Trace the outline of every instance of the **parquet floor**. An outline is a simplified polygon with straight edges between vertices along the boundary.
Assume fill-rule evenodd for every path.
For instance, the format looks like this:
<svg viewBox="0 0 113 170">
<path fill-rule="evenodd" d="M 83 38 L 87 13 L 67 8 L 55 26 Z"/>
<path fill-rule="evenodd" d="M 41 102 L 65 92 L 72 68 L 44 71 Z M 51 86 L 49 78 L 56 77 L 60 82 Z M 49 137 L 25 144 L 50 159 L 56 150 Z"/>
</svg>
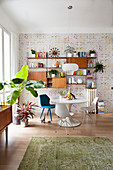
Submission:
<svg viewBox="0 0 113 170">
<path fill-rule="evenodd" d="M 40 123 L 40 121 L 39 117 L 37 117 L 29 121 L 29 126 L 25 128 L 22 128 L 21 125 L 16 125 L 12 124 L 10 125 L 8 130 L 9 132 L 8 144 L 7 147 L 5 143 L 4 132 L 0 137 L 0 170 L 15 170 L 18 168 L 19 164 L 22 159 L 28 145 L 32 136 L 67 136 L 65 128 L 63 127 L 60 128 L 57 133 L 55 133 L 56 127 L 58 127 L 57 123 L 58 119 L 56 115 L 53 114 L 53 121 L 51 124 L 47 123 L 43 124 L 44 123 Z M 89 118 L 84 122 L 84 123 L 79 126 L 74 128 L 74 130 L 71 128 L 69 128 L 69 134 L 68 136 L 107 136 L 113 143 L 113 114 L 110 114 L 106 113 L 108 114 L 103 114 L 93 115 L 93 117 L 96 121 L 95 125 Z M 75 114 L 74 117 L 81 121 L 82 114 Z M 45 120 L 47 121 L 50 119 L 49 118 Z"/>
</svg>

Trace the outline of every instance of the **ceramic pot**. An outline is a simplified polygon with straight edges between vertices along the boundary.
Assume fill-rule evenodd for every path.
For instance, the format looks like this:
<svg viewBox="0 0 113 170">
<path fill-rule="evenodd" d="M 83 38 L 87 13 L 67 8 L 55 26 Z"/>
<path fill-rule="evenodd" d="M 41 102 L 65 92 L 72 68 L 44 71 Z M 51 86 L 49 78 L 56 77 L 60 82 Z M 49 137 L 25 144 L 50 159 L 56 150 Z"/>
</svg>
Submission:
<svg viewBox="0 0 113 170">
<path fill-rule="evenodd" d="M 23 127 L 27 127 L 28 125 L 28 120 L 24 120 L 26 121 L 21 121 L 21 126 Z"/>
<path fill-rule="evenodd" d="M 67 57 L 72 57 L 72 53 L 67 53 Z"/>
<path fill-rule="evenodd" d="M 15 125 L 20 125 L 20 119 L 16 118 L 18 117 L 18 114 L 14 113 L 13 122 Z"/>
<path fill-rule="evenodd" d="M 35 54 L 32 54 L 32 57 L 35 57 Z"/>
<path fill-rule="evenodd" d="M 95 57 L 95 53 L 91 53 L 90 57 L 91 55 L 91 57 Z"/>
<path fill-rule="evenodd" d="M 55 74 L 52 74 L 52 77 L 55 77 Z"/>
<path fill-rule="evenodd" d="M 82 83 L 82 79 L 78 79 L 77 81 L 79 85 L 80 84 Z"/>
</svg>

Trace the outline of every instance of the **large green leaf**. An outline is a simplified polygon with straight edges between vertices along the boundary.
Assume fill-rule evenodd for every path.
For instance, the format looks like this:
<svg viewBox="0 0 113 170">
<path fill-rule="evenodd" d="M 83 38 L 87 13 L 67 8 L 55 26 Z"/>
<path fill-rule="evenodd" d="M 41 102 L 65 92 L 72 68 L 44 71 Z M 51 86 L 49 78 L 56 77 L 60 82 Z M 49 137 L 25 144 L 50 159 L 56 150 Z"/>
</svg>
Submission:
<svg viewBox="0 0 113 170">
<path fill-rule="evenodd" d="M 38 97 L 38 94 L 36 90 L 33 89 L 35 88 L 30 87 L 26 87 L 26 90 L 30 91 L 31 93 L 34 97 Z"/>
<path fill-rule="evenodd" d="M 12 78 L 12 82 L 15 84 L 20 84 L 25 80 L 21 78 L 14 78 L 13 80 Z"/>
<path fill-rule="evenodd" d="M 16 90 L 12 92 L 11 93 L 7 98 L 7 103 L 11 105 L 15 103 L 18 97 L 20 96 L 21 92 L 22 91 L 18 91 Z"/>
<path fill-rule="evenodd" d="M 43 84 L 38 83 L 33 86 L 36 88 L 36 89 L 44 87 L 43 86 Z"/>
<path fill-rule="evenodd" d="M 26 85 L 26 87 L 30 87 L 38 89 L 36 88 L 42 88 L 44 84 L 44 82 L 40 80 L 40 81 L 33 80 L 29 80 Z"/>
<path fill-rule="evenodd" d="M 2 83 L 0 83 L 0 89 L 1 91 L 4 87 L 4 84 Z"/>
<path fill-rule="evenodd" d="M 23 65 L 23 66 L 20 71 L 16 73 L 16 77 L 18 78 L 27 79 L 28 75 L 28 69 L 29 71 L 28 66 L 29 65 Z"/>
</svg>

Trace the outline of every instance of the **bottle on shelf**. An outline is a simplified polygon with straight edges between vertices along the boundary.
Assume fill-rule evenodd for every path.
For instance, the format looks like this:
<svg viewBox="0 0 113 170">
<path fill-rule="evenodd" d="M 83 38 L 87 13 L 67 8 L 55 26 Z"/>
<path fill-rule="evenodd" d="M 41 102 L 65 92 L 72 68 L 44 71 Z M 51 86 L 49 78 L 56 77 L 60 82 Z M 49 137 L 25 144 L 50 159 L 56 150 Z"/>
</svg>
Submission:
<svg viewBox="0 0 113 170">
<path fill-rule="evenodd" d="M 56 68 L 60 67 L 59 66 L 58 61 L 56 61 Z"/>
</svg>

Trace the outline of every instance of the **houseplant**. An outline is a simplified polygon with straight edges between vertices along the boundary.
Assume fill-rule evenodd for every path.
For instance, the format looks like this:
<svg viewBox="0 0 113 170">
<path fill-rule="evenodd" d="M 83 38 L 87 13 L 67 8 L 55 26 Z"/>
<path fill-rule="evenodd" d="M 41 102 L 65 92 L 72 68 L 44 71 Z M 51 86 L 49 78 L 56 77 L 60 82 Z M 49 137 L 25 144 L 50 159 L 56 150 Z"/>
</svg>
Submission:
<svg viewBox="0 0 113 170">
<path fill-rule="evenodd" d="M 56 76 L 59 72 L 56 70 L 52 70 L 54 69 L 50 70 L 49 73 L 53 76 L 51 77 L 55 77 L 55 74 Z"/>
<path fill-rule="evenodd" d="M 96 61 L 96 64 L 94 68 L 95 68 L 94 72 L 104 72 L 105 66 L 103 65 L 104 64 L 98 61 L 97 63 Z"/>
<path fill-rule="evenodd" d="M 34 97 L 38 97 L 38 94 L 36 90 L 34 90 L 42 87 L 43 87 L 44 83 L 44 82 L 40 80 L 41 81 L 31 80 L 27 81 L 28 73 L 28 65 L 23 65 L 22 69 L 16 74 L 16 78 L 10 80 L 10 82 L 0 82 L 0 90 L 1 90 L 5 88 L 5 86 L 9 86 L 8 87 L 10 90 L 10 94 L 7 98 L 7 103 L 11 105 L 13 105 L 19 97 L 20 96 L 23 89 L 25 89 L 29 91 Z"/>
<path fill-rule="evenodd" d="M 74 50 L 75 51 L 74 47 L 69 46 L 68 45 L 64 51 L 65 52 L 67 57 L 72 57 L 73 55 Z"/>
<path fill-rule="evenodd" d="M 95 50 L 89 50 L 89 56 L 94 57 L 95 57 L 97 53 L 96 52 Z"/>
<path fill-rule="evenodd" d="M 31 101 L 29 104 L 29 100 L 26 105 L 25 103 L 22 105 L 18 105 L 17 110 L 17 115 L 18 113 L 17 119 L 21 120 L 21 124 L 23 128 L 24 127 L 28 126 L 28 121 L 29 119 L 34 117 L 35 115 L 33 112 L 34 108 L 32 107 L 37 105 L 31 103 Z"/>
<path fill-rule="evenodd" d="M 36 51 L 33 49 L 31 49 L 32 58 L 33 57 L 37 56 L 36 55 Z"/>
</svg>

